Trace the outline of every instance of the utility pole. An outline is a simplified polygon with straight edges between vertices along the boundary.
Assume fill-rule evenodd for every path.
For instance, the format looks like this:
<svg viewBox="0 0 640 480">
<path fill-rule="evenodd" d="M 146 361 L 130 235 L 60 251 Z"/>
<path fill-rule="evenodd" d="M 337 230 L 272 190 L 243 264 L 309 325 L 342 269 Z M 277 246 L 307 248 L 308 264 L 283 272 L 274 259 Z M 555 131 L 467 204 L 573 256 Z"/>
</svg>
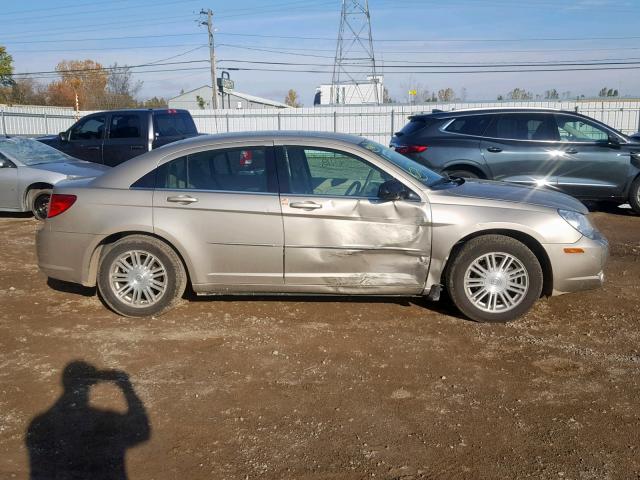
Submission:
<svg viewBox="0 0 640 480">
<path fill-rule="evenodd" d="M 212 95 L 212 109 L 218 109 L 217 82 L 215 51 L 212 16 L 213 18 L 213 13 L 211 9 L 206 10 L 201 10 L 200 14 L 208 16 L 207 17 L 206 21 L 201 22 L 202 25 L 206 25 L 208 30 L 210 61 L 211 73 Z"/>
</svg>

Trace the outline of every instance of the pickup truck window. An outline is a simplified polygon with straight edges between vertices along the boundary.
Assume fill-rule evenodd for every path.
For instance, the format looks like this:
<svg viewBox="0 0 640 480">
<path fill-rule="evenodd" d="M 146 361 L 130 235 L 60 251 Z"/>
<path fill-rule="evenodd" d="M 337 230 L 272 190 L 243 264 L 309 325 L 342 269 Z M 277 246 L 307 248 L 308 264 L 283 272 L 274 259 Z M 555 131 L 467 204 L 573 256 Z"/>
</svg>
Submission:
<svg viewBox="0 0 640 480">
<path fill-rule="evenodd" d="M 192 118 L 187 112 L 178 112 L 172 113 L 168 112 L 166 113 L 154 113 L 153 117 L 155 134 L 159 137 L 171 137 L 197 134 L 197 130 Z"/>
<path fill-rule="evenodd" d="M 134 138 L 142 137 L 141 128 L 140 116 L 136 114 L 116 114 L 112 116 L 109 132 L 109 138 L 113 139 Z"/>
<path fill-rule="evenodd" d="M 76 125 L 71 131 L 70 140 L 98 140 L 102 139 L 104 134 L 105 120 L 105 116 L 93 116 L 80 121 Z"/>
</svg>

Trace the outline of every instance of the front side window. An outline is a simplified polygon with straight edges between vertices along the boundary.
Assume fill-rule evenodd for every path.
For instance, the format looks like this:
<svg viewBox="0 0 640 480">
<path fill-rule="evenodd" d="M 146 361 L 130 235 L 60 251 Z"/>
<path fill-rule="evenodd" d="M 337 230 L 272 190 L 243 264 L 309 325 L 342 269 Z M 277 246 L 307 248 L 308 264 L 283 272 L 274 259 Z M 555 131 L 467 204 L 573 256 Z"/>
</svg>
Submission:
<svg viewBox="0 0 640 480">
<path fill-rule="evenodd" d="M 494 119 L 486 131 L 485 136 L 500 139 L 547 141 L 555 141 L 559 140 L 558 134 L 553 115 L 537 113 L 512 113 L 506 114 L 494 115 Z"/>
<path fill-rule="evenodd" d="M 137 138 L 141 137 L 141 125 L 140 116 L 136 114 L 114 114 L 111 119 L 109 131 L 109 138 L 114 139 L 133 138 Z"/>
<path fill-rule="evenodd" d="M 566 142 L 597 142 L 608 141 L 609 136 L 608 132 L 598 126 L 575 117 L 564 115 L 556 115 L 557 126 L 560 140 Z"/>
<path fill-rule="evenodd" d="M 105 123 L 105 116 L 94 116 L 81 121 L 74 127 L 71 129 L 70 140 L 99 140 L 103 138 Z"/>
<path fill-rule="evenodd" d="M 285 162 L 287 166 L 289 189 L 287 193 L 305 195 L 345 196 L 366 197 L 377 197 L 379 186 L 392 177 L 376 167 L 359 158 L 347 153 L 329 149 L 299 147 L 291 146 L 284 149 Z"/>
<path fill-rule="evenodd" d="M 216 150 L 200 152 L 175 159 L 162 165 L 153 173 L 146 175 L 132 186 L 137 187 L 147 187 L 151 182 L 150 178 L 154 177 L 155 188 L 175 190 L 205 190 L 230 192 L 263 193 L 276 191 L 269 185 L 267 167 L 267 153 L 265 148 L 244 148 L 242 149 Z"/>
</svg>

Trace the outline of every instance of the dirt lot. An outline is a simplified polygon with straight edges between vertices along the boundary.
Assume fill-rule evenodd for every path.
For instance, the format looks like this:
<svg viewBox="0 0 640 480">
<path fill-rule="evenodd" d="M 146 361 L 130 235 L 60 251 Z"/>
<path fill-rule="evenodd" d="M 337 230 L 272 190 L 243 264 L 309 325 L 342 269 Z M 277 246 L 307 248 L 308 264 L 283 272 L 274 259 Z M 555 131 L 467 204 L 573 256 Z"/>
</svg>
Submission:
<svg viewBox="0 0 640 480">
<path fill-rule="evenodd" d="M 373 478 L 510 478 L 617 479 L 640 478 L 640 218 L 623 212 L 593 214 L 593 219 L 612 242 L 605 289 L 541 300 L 527 317 L 508 325 L 475 324 L 457 317 L 451 307 L 424 302 L 335 299 L 191 299 L 159 319 L 122 319 L 106 310 L 91 291 L 48 286 L 36 266 L 33 235 L 38 226 L 33 219 L 16 216 L 0 217 L 0 478 L 24 478 L 29 476 L 29 450 L 50 478 L 55 452 L 108 463 L 113 478 L 123 478 L 120 462 L 124 454 L 129 479 Z M 100 368 L 126 371 L 132 382 L 103 381 L 87 390 L 87 371 L 77 366 L 66 370 L 72 385 L 64 396 L 61 380 L 64 367 L 78 359 Z M 83 478 L 102 478 L 88 472 Z M 33 431 L 27 447 L 26 431 Z M 35 416 L 46 414 L 29 427 Z M 132 410 L 126 417 L 126 401 Z"/>
</svg>

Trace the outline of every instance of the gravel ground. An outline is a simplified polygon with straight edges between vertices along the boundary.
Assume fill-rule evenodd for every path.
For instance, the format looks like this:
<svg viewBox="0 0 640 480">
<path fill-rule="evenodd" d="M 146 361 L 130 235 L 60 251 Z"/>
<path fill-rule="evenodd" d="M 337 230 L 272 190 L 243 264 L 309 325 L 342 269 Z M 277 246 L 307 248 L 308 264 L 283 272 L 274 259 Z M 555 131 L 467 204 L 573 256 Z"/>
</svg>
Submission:
<svg viewBox="0 0 640 480">
<path fill-rule="evenodd" d="M 159 319 L 123 319 L 106 310 L 92 291 L 47 282 L 35 266 L 34 237 L 38 222 L 21 216 L 0 216 L 0 478 L 28 478 L 29 458 L 50 477 L 66 454 L 79 469 L 91 459 L 104 475 L 86 471 L 81 478 L 184 479 L 335 479 L 488 478 L 619 479 L 640 478 L 640 345 L 640 219 L 623 210 L 591 215 L 612 244 L 604 289 L 540 300 L 526 317 L 507 325 L 477 324 L 461 319 L 448 304 L 408 300 L 270 298 L 188 299 Z M 76 363 L 66 369 L 67 389 L 63 390 L 62 375 L 69 363 L 82 360 L 98 369 L 116 369 L 125 373 L 91 373 L 90 366 Z"/>
</svg>

